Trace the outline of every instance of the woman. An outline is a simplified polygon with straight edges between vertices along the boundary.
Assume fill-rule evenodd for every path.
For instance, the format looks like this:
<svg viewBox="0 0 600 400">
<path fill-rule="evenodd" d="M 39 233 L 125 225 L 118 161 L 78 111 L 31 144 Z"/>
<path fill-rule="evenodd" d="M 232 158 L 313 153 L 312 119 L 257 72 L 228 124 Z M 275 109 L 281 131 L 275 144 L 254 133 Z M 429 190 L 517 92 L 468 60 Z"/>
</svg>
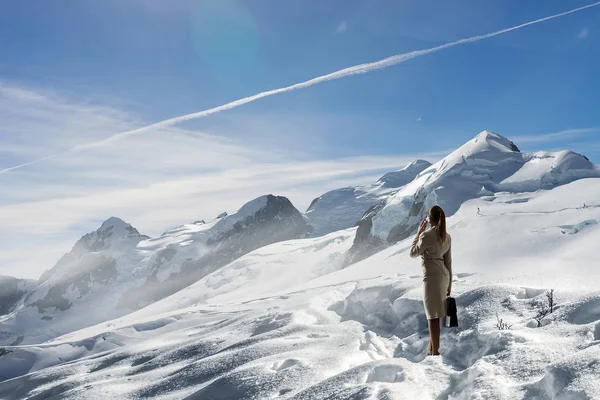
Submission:
<svg viewBox="0 0 600 400">
<path fill-rule="evenodd" d="M 419 227 L 417 235 L 412 244 L 410 252 L 410 256 L 414 258 L 421 256 L 422 260 L 424 291 L 424 304 L 428 322 L 430 337 L 427 355 L 439 355 L 440 333 L 440 319 L 446 316 L 446 310 L 445 297 L 450 295 L 452 286 L 451 236 L 446 233 L 446 221 L 444 211 L 437 205 L 431 208 L 428 213 L 428 219 L 423 220 Z M 428 220 L 432 228 L 426 231 Z"/>
</svg>

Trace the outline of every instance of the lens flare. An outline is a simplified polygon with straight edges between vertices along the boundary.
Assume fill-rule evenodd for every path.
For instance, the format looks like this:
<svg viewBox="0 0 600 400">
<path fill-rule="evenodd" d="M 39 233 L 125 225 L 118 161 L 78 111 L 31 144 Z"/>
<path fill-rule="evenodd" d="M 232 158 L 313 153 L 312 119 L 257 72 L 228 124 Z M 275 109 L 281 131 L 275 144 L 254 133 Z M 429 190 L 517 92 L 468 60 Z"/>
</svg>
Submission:
<svg viewBox="0 0 600 400">
<path fill-rule="evenodd" d="M 207 68 L 215 77 L 225 79 L 229 78 L 242 79 L 250 75 L 257 65 L 260 42 L 259 30 L 251 11 L 239 0 L 205 0 L 198 3 L 196 10 L 192 13 L 190 21 L 190 30 L 191 42 L 195 52 L 202 62 L 203 67 Z"/>
</svg>

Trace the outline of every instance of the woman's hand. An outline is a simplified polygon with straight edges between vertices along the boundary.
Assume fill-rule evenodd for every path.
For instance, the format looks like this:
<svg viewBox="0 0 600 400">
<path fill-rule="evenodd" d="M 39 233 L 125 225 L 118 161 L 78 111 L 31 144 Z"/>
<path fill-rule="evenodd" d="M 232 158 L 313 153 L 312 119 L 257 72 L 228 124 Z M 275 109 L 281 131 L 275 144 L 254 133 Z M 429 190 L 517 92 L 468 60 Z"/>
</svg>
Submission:
<svg viewBox="0 0 600 400">
<path fill-rule="evenodd" d="M 418 235 L 420 235 L 426 230 L 427 226 L 427 221 L 425 218 L 421 223 L 418 230 Z"/>
</svg>

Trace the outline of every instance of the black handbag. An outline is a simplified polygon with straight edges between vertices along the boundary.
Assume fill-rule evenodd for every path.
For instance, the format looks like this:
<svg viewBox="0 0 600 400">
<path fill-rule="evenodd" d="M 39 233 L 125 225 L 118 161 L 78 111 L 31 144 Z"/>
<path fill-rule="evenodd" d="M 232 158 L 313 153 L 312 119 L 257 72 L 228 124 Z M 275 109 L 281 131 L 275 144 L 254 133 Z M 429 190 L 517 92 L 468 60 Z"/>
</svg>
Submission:
<svg viewBox="0 0 600 400">
<path fill-rule="evenodd" d="M 457 308 L 455 298 L 448 296 L 446 299 L 446 314 L 444 326 L 447 327 L 458 327 Z"/>
</svg>

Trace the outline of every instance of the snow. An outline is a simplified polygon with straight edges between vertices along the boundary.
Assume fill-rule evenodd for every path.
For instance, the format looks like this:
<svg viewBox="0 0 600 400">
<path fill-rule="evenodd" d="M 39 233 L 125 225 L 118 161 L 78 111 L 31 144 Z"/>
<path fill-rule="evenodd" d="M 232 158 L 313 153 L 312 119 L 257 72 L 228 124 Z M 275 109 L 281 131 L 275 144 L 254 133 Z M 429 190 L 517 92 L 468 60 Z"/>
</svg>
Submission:
<svg viewBox="0 0 600 400">
<path fill-rule="evenodd" d="M 431 166 L 431 163 L 425 160 L 415 160 L 407 165 L 402 170 L 387 173 L 378 180 L 376 184 L 380 184 L 388 188 L 399 188 L 407 184 L 412 181 L 415 177 L 425 169 Z"/>
<path fill-rule="evenodd" d="M 416 160 L 406 166 L 401 170 L 388 173 L 381 177 L 376 183 L 366 186 L 348 187 L 330 191 L 315 199 L 307 211 L 306 215 L 314 229 L 313 236 L 321 236 L 333 232 L 353 227 L 368 209 L 385 201 L 388 197 L 413 180 L 418 174 L 431 165 L 427 160 Z"/>
<path fill-rule="evenodd" d="M 590 177 L 599 177 L 598 171 L 591 162 L 579 154 L 569 151 L 555 152 L 557 153 L 541 152 L 530 154 L 530 159 L 516 173 L 502 181 L 499 186 L 502 190 L 519 191 L 528 191 L 555 186 L 579 179 Z"/>
<path fill-rule="evenodd" d="M 0 345 L 27 344 L 37 344 L 69 332 L 121 316 L 166 296 L 193 283 L 216 268 L 228 263 L 219 259 L 244 255 L 240 247 L 245 239 L 243 235 L 235 242 L 236 248 L 226 247 L 218 239 L 232 232 L 236 233 L 246 228 L 245 221 L 267 207 L 270 198 L 275 204 L 272 208 L 273 214 L 264 216 L 261 220 L 268 223 L 270 217 L 290 229 L 294 227 L 291 213 L 296 212 L 296 219 L 305 224 L 302 215 L 285 199 L 272 196 L 262 196 L 244 205 L 237 213 L 222 217 L 211 222 L 186 224 L 168 231 L 156 239 L 141 235 L 129 224 L 114 216 L 105 221 L 98 230 L 84 236 L 76 243 L 71 252 L 63 257 L 55 267 L 45 273 L 41 281 L 25 298 L 24 302 L 10 313 L 0 317 Z M 253 241 L 270 240 L 282 240 L 268 228 L 257 225 L 247 227 L 253 236 L 249 237 L 247 246 L 253 246 Z M 197 261 L 207 256 L 208 261 L 202 264 Z M 290 235 L 283 230 L 274 232 Z M 236 226 L 243 222 L 241 229 Z"/>
<path fill-rule="evenodd" d="M 520 192 L 528 192 L 551 188 L 584 178 L 600 177 L 600 170 L 582 155 L 568 151 L 552 153 L 542 152 L 528 154 L 518 152 L 516 146 L 506 138 L 488 131 L 483 132 L 437 163 L 421 172 L 413 181 L 389 197 L 385 205 L 373 218 L 372 235 L 388 240 L 395 227 L 415 228 L 425 215 L 426 210 L 433 205 L 438 204 L 443 207 L 447 215 L 453 215 L 465 201 L 501 191 Z"/>
<path fill-rule="evenodd" d="M 231 215 L 220 216 L 218 217 L 219 221 L 215 224 L 214 228 L 215 230 L 224 231 L 230 230 L 237 222 L 240 222 L 253 215 L 262 209 L 267 206 L 268 200 L 268 196 L 261 196 L 247 203 L 235 213 Z"/>
<path fill-rule="evenodd" d="M 147 309 L 150 313 L 169 311 L 176 301 L 178 310 L 210 299 L 211 302 L 238 302 L 268 295 L 274 295 L 293 286 L 336 271 L 343 267 L 346 255 L 353 241 L 355 229 L 349 229 L 317 238 L 287 241 L 266 246 L 240 258 L 205 278 Z"/>
<path fill-rule="evenodd" d="M 407 255 L 412 235 L 350 266 L 344 262 L 357 234 L 354 227 L 319 236 L 276 243 L 255 250 L 204 277 L 183 290 L 139 310 L 37 344 L 5 346 L 7 353 L 0 356 L 0 399 L 56 398 L 267 399 L 600 399 L 600 298 L 597 253 L 600 240 L 600 179 L 593 174 L 599 169 L 577 154 L 568 152 L 523 154 L 514 151 L 510 141 L 486 132 L 444 161 L 425 170 L 388 198 L 388 218 L 411 218 L 409 196 L 422 195 L 421 202 L 456 201 L 447 227 L 453 239 L 454 276 L 453 293 L 458 305 L 459 328 L 442 329 L 441 357 L 426 357 L 427 325 L 422 302 L 422 280 L 420 263 Z M 177 246 L 204 235 L 214 228 L 189 224 L 166 233 L 162 238 L 142 241 L 136 249 L 151 263 L 163 246 Z M 555 310 L 538 323 L 535 319 L 550 289 L 554 289 Z M 93 300 L 69 318 L 81 317 L 97 303 Z M 510 329 L 498 330 L 497 317 L 510 324 Z M 510 185 L 516 190 L 499 190 Z M 492 181 L 484 175 L 494 172 Z M 420 194 L 423 187 L 434 189 Z"/>
<path fill-rule="evenodd" d="M 105 221 L 101 226 L 99 230 L 100 231 L 112 230 L 117 236 L 127 236 L 130 234 L 132 226 L 121 219 L 116 217 L 111 217 Z"/>
<path fill-rule="evenodd" d="M 184 246 L 191 240 L 203 232 L 210 231 L 216 224 L 220 220 L 216 219 L 208 223 L 200 224 L 185 224 L 179 227 L 164 232 L 160 237 L 148 239 L 139 243 L 137 247 L 144 254 L 149 254 L 158 249 L 166 247 L 170 245 L 177 246 Z"/>
</svg>

